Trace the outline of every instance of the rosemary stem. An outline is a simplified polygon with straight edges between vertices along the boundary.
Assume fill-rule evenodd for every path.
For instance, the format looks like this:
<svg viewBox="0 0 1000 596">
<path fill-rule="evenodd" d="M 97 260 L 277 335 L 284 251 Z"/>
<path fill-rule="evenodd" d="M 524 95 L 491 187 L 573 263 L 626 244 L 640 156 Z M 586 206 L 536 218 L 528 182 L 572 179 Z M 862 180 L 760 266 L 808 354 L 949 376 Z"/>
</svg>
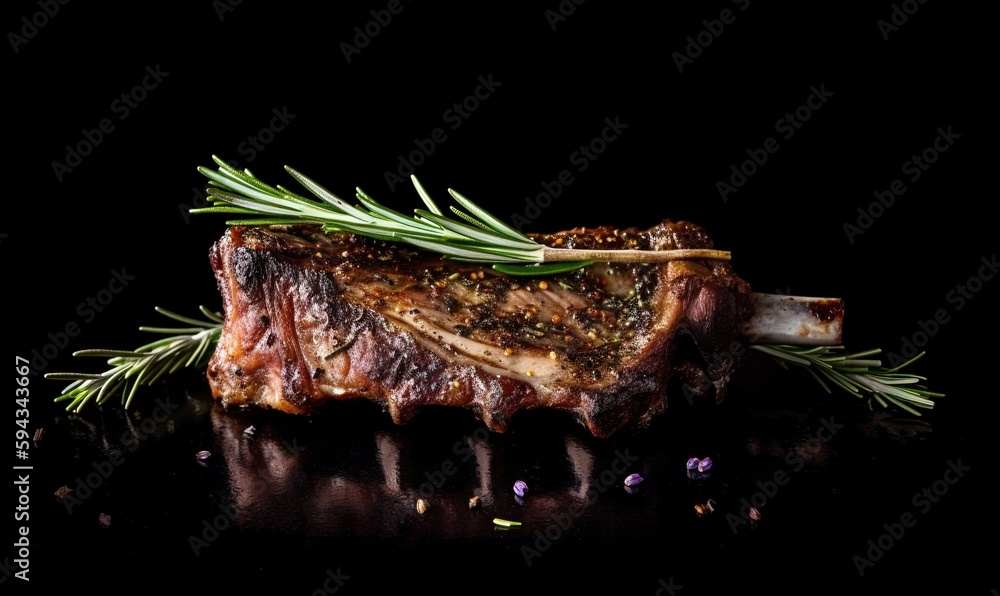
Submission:
<svg viewBox="0 0 1000 596">
<path fill-rule="evenodd" d="M 650 250 L 636 250 L 630 249 L 612 250 L 566 249 L 545 247 L 542 253 L 544 262 L 585 261 L 657 263 L 679 260 L 699 259 L 722 260 L 728 261 L 731 257 L 730 252 L 711 249 L 679 249 L 654 251 Z"/>
</svg>

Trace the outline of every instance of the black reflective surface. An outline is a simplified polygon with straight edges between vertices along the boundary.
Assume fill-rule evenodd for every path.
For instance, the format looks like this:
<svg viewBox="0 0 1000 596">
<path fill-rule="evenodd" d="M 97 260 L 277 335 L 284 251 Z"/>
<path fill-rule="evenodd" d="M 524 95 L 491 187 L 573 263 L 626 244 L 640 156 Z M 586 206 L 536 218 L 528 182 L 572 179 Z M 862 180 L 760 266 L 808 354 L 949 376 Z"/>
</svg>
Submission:
<svg viewBox="0 0 1000 596">
<path fill-rule="evenodd" d="M 926 581 L 972 582 L 941 568 L 938 564 L 986 564 L 989 555 L 956 540 L 966 532 L 973 494 L 988 485 L 969 470 L 983 462 L 947 420 L 932 422 L 862 409 L 846 399 L 821 399 L 808 379 L 774 373 L 777 367 L 751 353 L 729 400 L 719 407 L 678 407 L 646 429 L 596 440 L 568 416 L 537 411 L 519 418 L 503 436 L 488 432 L 466 411 L 441 409 L 424 411 L 412 424 L 399 427 L 368 401 L 334 404 L 311 419 L 255 410 L 225 410 L 210 400 L 201 378 L 173 384 L 150 405 L 126 417 L 110 410 L 97 418 L 60 417 L 46 432 L 45 450 L 59 454 L 48 481 L 75 489 L 61 504 L 46 498 L 47 539 L 64 546 L 64 570 L 99 574 L 100 583 L 122 587 L 222 583 L 230 590 L 311 593 L 344 582 L 343 592 L 364 593 L 428 582 L 438 591 L 505 590 L 508 582 L 556 582 L 567 589 L 655 592 L 668 584 L 692 593 L 717 593 L 735 582 L 766 582 L 773 593 L 796 593 L 804 576 L 822 578 L 824 589 L 860 590 L 902 577 L 914 587 Z M 854 559 L 888 531 L 903 529 L 872 566 Z M 701 479 L 688 474 L 684 463 L 691 457 L 711 457 L 714 465 Z M 634 472 L 646 479 L 632 492 L 625 490 L 624 478 Z M 527 497 L 518 501 L 512 487 L 517 479 L 528 483 Z M 521 527 L 501 528 L 491 522 L 496 517 L 521 522 Z M 430 504 L 422 516 L 414 506 L 420 497 Z M 912 513 L 913 526 L 901 526 L 900 517 Z M 470 497 L 479 496 L 479 507 L 469 509 Z M 911 576 L 916 562 L 928 568 Z M 695 510 L 711 501 L 714 511 Z"/>
</svg>

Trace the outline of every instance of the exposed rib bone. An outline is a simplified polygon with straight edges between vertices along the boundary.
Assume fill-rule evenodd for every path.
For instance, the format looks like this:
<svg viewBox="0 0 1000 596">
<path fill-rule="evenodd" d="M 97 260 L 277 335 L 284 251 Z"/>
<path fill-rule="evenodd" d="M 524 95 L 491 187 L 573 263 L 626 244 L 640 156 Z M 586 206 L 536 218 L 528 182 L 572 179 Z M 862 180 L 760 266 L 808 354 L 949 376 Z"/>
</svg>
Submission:
<svg viewBox="0 0 1000 596">
<path fill-rule="evenodd" d="M 753 293 L 755 313 L 744 328 L 744 335 L 752 343 L 765 344 L 818 345 L 839 345 L 842 340 L 842 328 L 844 307 L 842 299 L 782 295 L 778 294 Z"/>
</svg>

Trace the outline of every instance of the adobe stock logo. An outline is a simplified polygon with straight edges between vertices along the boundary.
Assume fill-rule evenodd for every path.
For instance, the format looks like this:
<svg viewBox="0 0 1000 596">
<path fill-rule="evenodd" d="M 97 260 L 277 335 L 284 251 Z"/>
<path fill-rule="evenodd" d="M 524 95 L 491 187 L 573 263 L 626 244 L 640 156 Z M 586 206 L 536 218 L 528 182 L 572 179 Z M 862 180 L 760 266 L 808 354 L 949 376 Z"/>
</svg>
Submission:
<svg viewBox="0 0 1000 596">
<path fill-rule="evenodd" d="M 48 332 L 46 337 L 48 341 L 40 347 L 32 348 L 30 354 L 31 375 L 42 373 L 70 344 L 72 339 L 80 335 L 85 324 L 89 324 L 97 318 L 98 314 L 104 312 L 115 297 L 123 292 L 136 277 L 127 273 L 126 268 L 110 270 L 111 276 L 103 287 L 94 294 L 86 297 L 80 301 L 75 310 L 80 319 L 71 319 L 54 331 Z"/>
<path fill-rule="evenodd" d="M 748 497 L 742 497 L 739 503 L 740 507 L 738 511 L 739 515 L 731 512 L 726 514 L 726 520 L 734 535 L 744 526 L 752 526 L 752 508 L 762 509 L 779 494 L 781 488 L 789 484 L 794 473 L 800 472 L 806 465 L 806 461 L 820 451 L 823 445 L 832 440 L 845 425 L 836 423 L 832 416 L 828 419 L 820 418 L 820 426 L 815 432 L 813 437 L 787 452 L 784 457 L 785 463 L 792 467 L 787 471 L 783 469 L 779 469 L 774 472 L 770 480 L 756 482 L 757 490 Z"/>
<path fill-rule="evenodd" d="M 563 169 L 550 181 L 543 181 L 540 185 L 541 191 L 533 197 L 527 196 L 524 200 L 525 205 L 523 213 L 511 213 L 508 219 L 518 231 L 522 231 L 539 217 L 545 209 L 552 205 L 554 199 L 559 198 L 565 189 L 575 182 L 576 178 L 570 169 Z M 599 135 L 595 136 L 586 143 L 578 146 L 567 158 L 577 174 L 582 174 L 629 128 L 629 124 L 622 121 L 620 115 L 613 118 L 607 116 L 604 120 L 604 126 Z"/>
<path fill-rule="evenodd" d="M 898 521 L 894 520 L 883 524 L 881 529 L 886 530 L 876 538 L 867 539 L 865 553 L 855 555 L 852 560 L 860 576 L 864 576 L 866 572 L 885 556 L 918 522 L 920 518 L 911 511 L 905 511 L 899 516 Z M 960 457 L 949 461 L 943 475 L 929 486 L 924 487 L 913 495 L 911 503 L 920 515 L 926 515 L 965 475 L 972 467 L 963 464 Z"/>
<path fill-rule="evenodd" d="M 766 137 L 757 148 L 748 148 L 745 152 L 748 158 L 730 166 L 728 176 L 717 180 L 715 186 L 724 202 L 728 201 L 730 195 L 737 192 L 765 165 L 769 162 L 771 156 L 779 151 L 782 146 L 775 137 Z M 777 120 L 774 125 L 775 132 L 781 134 L 783 140 L 788 141 L 824 106 L 835 93 L 826 89 L 824 83 L 817 86 L 810 86 L 810 93 L 803 103 Z"/>
<path fill-rule="evenodd" d="M 900 347 L 898 351 L 891 351 L 885 355 L 890 367 L 898 367 L 910 359 L 916 357 L 920 352 L 952 319 L 952 314 L 948 308 L 939 308 L 926 319 L 918 319 L 915 324 L 917 328 L 912 333 L 900 336 Z M 954 312 L 961 311 L 977 294 L 983 290 L 987 282 L 995 278 L 1000 272 L 1000 265 L 995 252 L 989 257 L 982 255 L 977 270 L 947 292 L 945 299 L 948 305 L 954 305 Z"/>
<path fill-rule="evenodd" d="M 326 576 L 321 587 L 315 590 L 311 596 L 329 596 L 337 592 L 351 577 L 341 571 L 341 567 L 338 566 L 335 573 L 332 567 L 328 568 L 326 572 Z"/>
<path fill-rule="evenodd" d="M 885 191 L 873 191 L 874 200 L 866 206 L 857 207 L 856 225 L 848 221 L 844 222 L 843 229 L 850 244 L 855 243 L 855 238 L 869 231 L 876 221 L 886 213 L 894 204 L 897 198 L 905 194 L 908 189 L 902 179 L 894 179 Z M 901 171 L 911 183 L 917 182 L 955 143 L 962 135 L 952 130 L 952 125 L 940 127 L 935 130 L 937 134 L 930 144 L 917 153 L 913 153 L 900 167 Z"/>
<path fill-rule="evenodd" d="M 900 4 L 892 4 L 892 9 L 888 20 L 883 19 L 879 19 L 876 24 L 885 41 L 889 41 L 889 34 L 897 31 L 908 22 L 910 16 L 916 14 L 921 5 L 925 4 L 927 0 L 905 0 Z"/>
<path fill-rule="evenodd" d="M 100 461 L 92 461 L 90 469 L 76 478 L 75 483 L 68 495 L 64 496 L 61 500 L 68 514 L 73 514 L 76 508 L 83 505 L 86 500 L 99 491 L 110 478 L 127 460 L 128 454 L 136 451 L 148 440 L 152 439 L 158 430 L 182 407 L 171 402 L 169 396 L 164 399 L 157 398 L 155 409 L 132 429 L 122 433 L 118 447 L 112 451 L 107 459 Z"/>
<path fill-rule="evenodd" d="M 683 585 L 675 584 L 674 576 L 670 576 L 668 580 L 659 579 L 658 583 L 659 587 L 654 596 L 674 596 L 683 589 Z"/>
<path fill-rule="evenodd" d="M 19 46 L 25 45 L 37 36 L 41 29 L 45 27 L 60 11 L 60 7 L 68 4 L 71 0 L 39 0 L 36 5 L 41 9 L 28 16 L 24 16 L 21 20 L 20 35 L 14 31 L 8 32 L 7 37 L 15 54 L 20 52 Z"/>
<path fill-rule="evenodd" d="M 535 529 L 534 540 L 531 544 L 521 545 L 521 553 L 528 567 L 533 566 L 533 561 L 544 554 L 573 527 L 575 521 L 583 515 L 587 505 L 592 505 L 610 488 L 618 483 L 621 477 L 625 475 L 632 466 L 639 461 L 639 457 L 631 455 L 626 447 L 625 451 L 616 450 L 615 454 L 616 458 L 610 465 L 594 478 L 586 495 L 586 505 L 582 502 L 575 502 L 569 505 L 565 511 L 558 511 L 549 517 L 550 523 L 544 528 Z"/>
<path fill-rule="evenodd" d="M 62 161 L 55 160 L 50 164 L 57 181 L 62 182 L 68 174 L 73 173 L 82 163 L 84 158 L 92 154 L 117 128 L 115 121 L 110 117 L 104 117 L 99 120 L 94 128 L 82 128 L 80 134 L 82 138 L 74 143 L 64 145 L 65 153 Z M 161 69 L 159 62 L 155 67 L 147 65 L 144 73 L 138 83 L 110 102 L 109 109 L 119 122 L 125 121 L 149 96 L 152 91 L 158 88 L 171 73 Z"/>
<path fill-rule="evenodd" d="M 731 25 L 735 22 L 737 14 L 728 8 L 722 10 L 719 14 L 719 18 L 714 20 L 702 20 L 703 29 L 694 36 L 686 37 L 687 44 L 683 53 L 675 51 L 671 56 L 679 73 L 683 74 L 685 66 L 692 64 L 697 57 L 701 56 L 705 49 L 709 47 L 724 32 L 726 25 Z M 733 4 L 738 4 L 740 12 L 744 11 L 750 6 L 750 0 L 731 0 Z"/>
<path fill-rule="evenodd" d="M 397 155 L 398 164 L 395 170 L 385 170 L 383 175 L 391 193 L 398 184 L 405 183 L 426 160 L 450 138 L 443 127 L 436 127 L 424 138 L 415 138 L 413 142 L 414 149 Z M 481 75 L 477 78 L 478 84 L 470 94 L 443 111 L 441 118 L 443 123 L 449 125 L 450 130 L 456 131 L 490 98 L 504 82 L 493 79 L 493 73 Z"/>
<path fill-rule="evenodd" d="M 567 21 L 568 17 L 572 16 L 576 12 L 576 8 L 584 3 L 587 0 L 561 0 L 557 7 L 557 11 L 550 9 L 545 11 L 544 15 L 552 31 L 556 31 L 557 25 Z"/>
<path fill-rule="evenodd" d="M 213 0 L 212 5 L 220 22 L 224 22 L 227 13 L 234 12 L 236 8 L 241 4 L 243 0 Z"/>
<path fill-rule="evenodd" d="M 390 0 L 384 9 L 369 11 L 371 18 L 362 26 L 354 26 L 354 35 L 352 39 L 353 45 L 345 41 L 340 43 L 339 47 L 348 65 L 352 62 L 352 57 L 361 53 L 363 49 L 367 48 L 375 38 L 379 36 L 392 22 L 394 16 L 398 16 L 405 8 L 399 0 Z"/>
<path fill-rule="evenodd" d="M 236 514 L 234 508 L 230 505 L 222 504 L 218 509 L 218 514 L 211 518 L 207 518 L 202 521 L 202 526 L 200 535 L 191 534 L 188 538 L 188 542 L 191 547 L 195 557 L 200 557 L 201 551 L 208 547 L 220 537 L 222 532 L 230 528 L 234 521 Z"/>
<path fill-rule="evenodd" d="M 275 141 L 279 133 L 283 132 L 298 115 L 291 112 L 285 104 L 281 109 L 276 107 L 272 108 L 268 120 L 260 119 L 259 123 L 264 124 L 253 134 L 248 135 L 236 146 L 236 153 L 241 157 L 246 158 L 244 163 L 234 159 L 226 160 L 229 165 L 238 170 L 242 170 L 255 160 L 271 143 Z M 192 187 L 191 204 L 178 203 L 177 210 L 187 225 L 191 220 L 191 209 L 203 208 L 212 206 L 204 187 Z"/>
</svg>

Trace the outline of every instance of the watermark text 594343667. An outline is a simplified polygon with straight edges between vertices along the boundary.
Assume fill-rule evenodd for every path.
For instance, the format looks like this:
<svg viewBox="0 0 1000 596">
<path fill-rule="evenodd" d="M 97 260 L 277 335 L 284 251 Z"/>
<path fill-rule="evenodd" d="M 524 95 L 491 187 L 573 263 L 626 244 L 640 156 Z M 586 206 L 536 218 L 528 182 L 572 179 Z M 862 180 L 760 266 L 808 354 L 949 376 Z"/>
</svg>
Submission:
<svg viewBox="0 0 1000 596">
<path fill-rule="evenodd" d="M 17 498 L 14 514 L 14 518 L 17 523 L 15 530 L 16 539 L 13 544 L 17 556 L 14 561 L 19 570 L 13 574 L 18 579 L 29 581 L 31 537 L 30 532 L 30 479 L 32 467 L 29 463 L 29 435 L 28 427 L 30 423 L 30 384 L 28 360 L 20 356 L 15 356 L 15 456 L 20 464 L 13 467 L 15 477 L 13 483 L 16 488 Z M 4 583 L 9 573 L 0 578 L 0 583 Z"/>
</svg>

